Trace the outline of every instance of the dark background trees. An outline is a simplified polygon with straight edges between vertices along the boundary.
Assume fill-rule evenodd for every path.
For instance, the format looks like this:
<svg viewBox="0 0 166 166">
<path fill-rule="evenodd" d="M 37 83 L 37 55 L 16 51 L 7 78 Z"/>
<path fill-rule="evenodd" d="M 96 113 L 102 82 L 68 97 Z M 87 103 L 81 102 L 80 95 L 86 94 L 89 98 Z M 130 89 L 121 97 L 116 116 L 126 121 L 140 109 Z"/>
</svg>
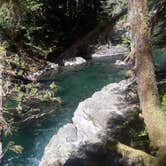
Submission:
<svg viewBox="0 0 166 166">
<path fill-rule="evenodd" d="M 61 53 L 66 49 L 70 47 L 75 41 L 84 36 L 91 31 L 98 25 L 109 20 L 112 15 L 118 12 L 125 3 L 120 0 L 116 1 L 98 0 L 89 0 L 91 1 L 83 0 L 25 0 L 23 1 L 17 0 L 12 2 L 14 4 L 10 3 L 3 5 L 0 12 L 2 19 L 0 22 L 1 35 L 8 41 L 11 50 L 17 52 L 21 47 L 25 52 L 29 50 L 34 50 L 36 56 L 41 53 L 43 57 L 51 53 L 55 56 Z"/>
</svg>

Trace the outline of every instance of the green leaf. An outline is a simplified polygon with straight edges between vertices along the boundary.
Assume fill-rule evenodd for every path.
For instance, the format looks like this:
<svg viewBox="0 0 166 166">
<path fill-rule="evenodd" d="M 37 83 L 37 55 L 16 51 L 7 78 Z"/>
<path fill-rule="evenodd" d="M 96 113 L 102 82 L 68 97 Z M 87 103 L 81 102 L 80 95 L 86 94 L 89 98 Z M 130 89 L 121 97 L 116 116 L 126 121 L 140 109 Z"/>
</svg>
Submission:
<svg viewBox="0 0 166 166">
<path fill-rule="evenodd" d="M 21 154 L 24 148 L 22 146 L 13 144 L 10 146 L 9 145 L 9 150 L 10 150 L 18 154 Z"/>
</svg>

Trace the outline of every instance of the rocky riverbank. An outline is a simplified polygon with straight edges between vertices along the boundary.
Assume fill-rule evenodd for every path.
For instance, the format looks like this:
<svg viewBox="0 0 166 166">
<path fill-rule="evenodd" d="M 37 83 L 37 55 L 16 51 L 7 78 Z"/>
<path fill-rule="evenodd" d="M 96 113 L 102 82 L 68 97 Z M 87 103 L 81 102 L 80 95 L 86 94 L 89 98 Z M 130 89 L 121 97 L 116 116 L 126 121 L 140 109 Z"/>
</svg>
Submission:
<svg viewBox="0 0 166 166">
<path fill-rule="evenodd" d="M 94 93 L 91 98 L 89 98 L 80 103 L 79 104 L 75 112 L 71 123 L 67 124 L 61 128 L 59 130 L 57 134 L 53 136 L 49 143 L 46 147 L 41 161 L 39 166 L 59 166 L 63 165 L 72 158 L 76 158 L 81 161 L 82 159 L 86 160 L 85 149 L 80 147 L 86 146 L 86 149 L 88 149 L 88 146 L 91 154 L 95 155 L 96 148 L 89 148 L 96 144 L 103 144 L 103 140 L 105 140 L 104 142 L 111 139 L 116 139 L 117 134 L 120 128 L 126 121 L 130 121 L 130 116 L 138 113 L 137 104 L 131 104 L 131 100 L 129 103 L 126 93 L 131 83 L 131 79 L 129 82 L 125 80 L 118 83 L 113 83 L 106 86 L 102 88 L 102 90 Z"/>
<path fill-rule="evenodd" d="M 48 87 L 41 91 L 42 87 L 40 81 L 47 80 L 54 80 L 56 76 L 65 72 L 79 69 L 83 67 L 87 64 L 87 61 L 81 57 L 72 57 L 74 58 L 64 60 L 62 67 L 58 64 L 49 62 L 44 62 L 43 60 L 35 61 L 30 58 L 26 57 L 18 57 L 18 55 L 8 51 L 3 50 L 5 58 L 8 62 L 5 67 L 6 68 L 4 76 L 4 83 L 3 87 L 5 94 L 5 101 L 3 102 L 9 101 L 13 102 L 17 101 L 17 109 L 11 108 L 7 109 L 14 114 L 18 114 L 17 119 L 22 122 L 35 120 L 48 114 L 56 111 L 59 106 L 61 102 L 56 96 L 57 87 L 48 86 Z M 109 49 L 106 44 L 97 48 L 94 54 L 92 54 L 92 59 L 96 59 L 111 58 L 127 54 L 128 50 L 129 49 L 122 45 L 113 46 Z M 47 103 L 51 103 L 54 109 L 49 110 L 44 108 L 47 108 Z M 36 105 L 41 102 L 45 106 L 39 109 Z M 21 115 L 16 112 L 26 110 L 26 115 Z M 18 84 L 21 80 L 23 84 Z M 17 82 L 15 85 L 14 81 Z M 33 102 L 30 101 L 33 100 Z M 13 118 L 13 116 L 10 117 Z"/>
<path fill-rule="evenodd" d="M 83 58 L 81 57 L 75 57 L 73 58 L 64 60 L 63 64 L 65 65 L 61 66 L 58 64 L 50 63 L 43 69 L 30 74 L 26 77 L 30 80 L 37 81 L 52 79 L 55 78 L 56 75 L 66 71 L 71 71 L 79 68 L 86 64 L 87 61 Z M 96 49 L 95 53 L 91 55 L 91 58 L 94 59 L 107 59 L 119 56 L 123 56 L 123 57 L 129 53 L 129 49 L 123 45 L 122 44 L 118 44 L 120 45 L 111 46 L 111 48 L 107 48 L 109 47 L 106 45 L 101 46 Z"/>
</svg>

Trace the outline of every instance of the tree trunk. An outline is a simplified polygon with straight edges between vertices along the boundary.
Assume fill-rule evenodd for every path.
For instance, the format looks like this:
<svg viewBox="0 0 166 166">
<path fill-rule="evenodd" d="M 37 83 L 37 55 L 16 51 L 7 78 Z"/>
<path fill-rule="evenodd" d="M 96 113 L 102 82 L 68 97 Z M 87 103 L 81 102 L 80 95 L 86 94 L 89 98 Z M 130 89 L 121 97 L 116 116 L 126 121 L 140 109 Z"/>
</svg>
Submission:
<svg viewBox="0 0 166 166">
<path fill-rule="evenodd" d="M 157 148 L 159 153 L 158 152 L 159 157 L 164 157 L 165 154 L 166 156 L 166 118 L 164 114 L 161 109 L 161 104 L 160 104 L 158 91 L 155 78 L 154 67 L 152 57 L 151 48 L 150 33 L 149 22 L 148 24 L 149 19 L 148 15 L 147 0 L 129 0 L 129 19 L 131 31 L 131 45 L 132 51 L 134 51 L 136 58 L 136 64 L 137 88 L 140 102 L 140 106 L 149 135 L 150 140 L 153 147 Z"/>
</svg>

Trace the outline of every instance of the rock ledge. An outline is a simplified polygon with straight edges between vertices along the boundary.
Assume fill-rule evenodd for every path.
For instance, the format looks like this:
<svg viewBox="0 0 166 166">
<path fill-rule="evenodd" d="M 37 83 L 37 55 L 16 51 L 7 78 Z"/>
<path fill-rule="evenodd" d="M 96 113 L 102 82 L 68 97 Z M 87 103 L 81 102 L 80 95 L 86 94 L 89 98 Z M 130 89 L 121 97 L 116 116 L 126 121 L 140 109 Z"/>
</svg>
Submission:
<svg viewBox="0 0 166 166">
<path fill-rule="evenodd" d="M 117 123 L 115 120 L 111 121 L 112 118 L 120 118 L 127 119 L 128 115 L 136 111 L 136 105 L 130 104 L 127 102 L 125 93 L 128 88 L 128 86 L 132 82 L 124 80 L 118 83 L 113 83 L 106 86 L 100 91 L 94 93 L 91 97 L 87 99 L 82 102 L 80 102 L 75 112 L 71 123 L 65 125 L 64 127 L 60 128 L 57 134 L 53 136 L 48 145 L 46 146 L 44 154 L 40 163 L 40 166 L 58 166 L 63 165 L 70 157 L 72 153 L 76 154 L 81 146 L 87 144 L 91 144 L 102 143 L 103 137 L 113 137 L 113 130 L 115 130 Z M 112 133 L 112 136 L 108 136 L 107 132 Z M 111 127 L 110 129 L 108 126 L 108 122 Z"/>
</svg>

